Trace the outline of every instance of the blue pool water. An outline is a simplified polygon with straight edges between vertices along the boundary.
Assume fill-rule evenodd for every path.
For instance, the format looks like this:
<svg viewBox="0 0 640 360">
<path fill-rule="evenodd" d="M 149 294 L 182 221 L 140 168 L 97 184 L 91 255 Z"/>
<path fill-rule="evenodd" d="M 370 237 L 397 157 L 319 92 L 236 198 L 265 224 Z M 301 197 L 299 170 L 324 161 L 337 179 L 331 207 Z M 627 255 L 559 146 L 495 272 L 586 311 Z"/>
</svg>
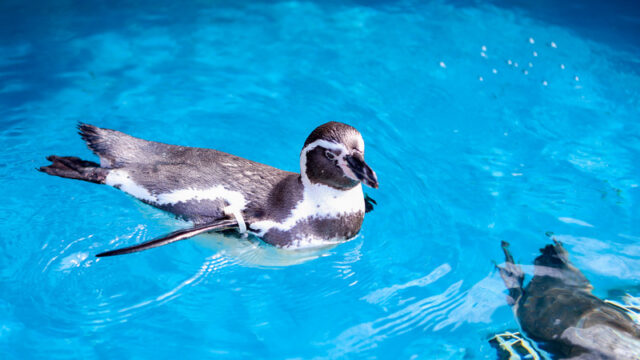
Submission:
<svg viewBox="0 0 640 360">
<path fill-rule="evenodd" d="M 3 358 L 309 358 L 495 359 L 487 340 L 495 332 L 517 328 L 493 262 L 502 262 L 499 240 L 509 240 L 518 261 L 529 265 L 552 231 L 564 243 L 577 267 L 593 282 L 595 295 L 615 299 L 626 292 L 640 296 L 640 15 L 635 7 L 608 1 L 608 6 L 587 3 L 438 1 L 358 2 L 287 1 L 277 2 L 107 2 L 61 1 L 43 2 L 3 1 L 0 5 L 0 175 L 3 196 L 0 208 L 0 349 Z M 104 186 L 46 176 L 35 171 L 49 154 L 74 155 L 96 160 L 74 131 L 79 121 L 124 131 L 139 137 L 183 145 L 214 148 L 296 172 L 299 152 L 308 133 L 316 126 L 331 119 L 357 126 L 367 142 L 367 161 L 379 175 L 380 190 L 366 190 L 380 205 L 367 216 L 359 238 L 313 256 L 270 254 L 264 246 L 224 244 L 202 238 L 123 257 L 96 259 L 93 254 L 153 238 L 183 226 L 171 217 Z"/>
</svg>

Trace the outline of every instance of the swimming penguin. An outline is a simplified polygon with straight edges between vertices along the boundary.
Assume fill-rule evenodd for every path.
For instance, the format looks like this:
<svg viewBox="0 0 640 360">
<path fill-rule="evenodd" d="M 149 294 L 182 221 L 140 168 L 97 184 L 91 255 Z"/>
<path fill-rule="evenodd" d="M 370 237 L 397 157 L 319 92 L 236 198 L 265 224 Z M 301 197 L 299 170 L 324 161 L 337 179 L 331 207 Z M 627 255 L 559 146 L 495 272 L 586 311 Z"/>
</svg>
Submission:
<svg viewBox="0 0 640 360">
<path fill-rule="evenodd" d="M 586 277 L 570 263 L 567 252 L 560 242 L 554 240 L 554 244 L 545 246 L 534 262 L 534 276 L 527 286 L 523 288 L 524 273 L 520 267 L 516 265 L 508 249 L 508 243 L 502 241 L 502 246 L 506 260 L 504 267 L 499 267 L 500 274 L 504 281 L 509 293 L 508 300 L 524 332 L 545 350 L 563 359 L 635 359 L 640 359 L 640 326 L 632 320 L 630 316 L 618 307 L 602 300 L 591 293 L 592 287 Z"/>
<path fill-rule="evenodd" d="M 376 173 L 364 162 L 364 142 L 360 133 L 349 125 L 337 122 L 329 122 L 316 128 L 307 138 L 300 154 L 300 173 L 289 172 L 212 149 L 177 146 L 135 138 L 121 132 L 79 123 L 79 133 L 89 147 L 100 159 L 100 164 L 75 157 L 49 156 L 50 165 L 37 169 L 51 175 L 109 185 L 123 191 L 148 204 L 171 213 L 193 223 L 193 227 L 176 231 L 165 236 L 133 246 L 100 253 L 98 257 L 125 254 L 161 246 L 206 232 L 229 232 L 247 233 L 257 236 L 267 243 L 283 248 L 310 247 L 346 241 L 357 235 L 363 222 L 365 210 L 370 210 L 375 202 L 363 194 L 361 182 L 373 188 L 379 187 Z"/>
</svg>

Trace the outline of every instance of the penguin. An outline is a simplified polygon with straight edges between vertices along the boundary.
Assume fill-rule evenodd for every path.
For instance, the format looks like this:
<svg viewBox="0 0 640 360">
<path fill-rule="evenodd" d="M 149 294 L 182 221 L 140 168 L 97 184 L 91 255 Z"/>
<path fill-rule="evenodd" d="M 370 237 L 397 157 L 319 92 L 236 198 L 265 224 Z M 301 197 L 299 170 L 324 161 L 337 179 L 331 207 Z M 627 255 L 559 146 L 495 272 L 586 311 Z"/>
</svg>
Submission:
<svg viewBox="0 0 640 360">
<path fill-rule="evenodd" d="M 79 133 L 91 151 L 100 158 L 98 163 L 71 156 L 47 156 L 51 164 L 37 169 L 50 175 L 108 185 L 124 192 L 147 204 L 170 213 L 194 225 L 136 245 L 104 252 L 95 256 L 102 257 L 132 253 L 161 246 L 208 232 L 247 234 L 256 236 L 269 244 L 282 248 L 302 248 L 335 244 L 352 239 L 359 233 L 365 214 L 373 208 L 375 201 L 362 193 L 362 184 L 378 189 L 377 175 L 364 160 L 364 142 L 360 133 L 352 126 L 332 121 L 319 126 L 307 137 L 300 154 L 300 173 L 285 171 L 213 149 L 180 146 L 144 140 L 113 130 L 82 123 L 78 125 Z"/>
<path fill-rule="evenodd" d="M 508 290 L 508 300 L 524 332 L 532 339 L 539 343 L 541 348 L 561 359 L 604 359 L 635 360 L 640 359 L 640 325 L 634 322 L 629 315 L 618 307 L 591 294 L 593 287 L 587 279 L 569 260 L 568 253 L 560 243 L 554 239 L 554 243 L 540 249 L 541 253 L 534 261 L 534 275 L 527 286 L 523 288 L 524 273 L 514 260 L 508 248 L 509 244 L 503 241 L 502 246 L 506 261 L 503 267 L 498 266 L 500 274 Z"/>
</svg>

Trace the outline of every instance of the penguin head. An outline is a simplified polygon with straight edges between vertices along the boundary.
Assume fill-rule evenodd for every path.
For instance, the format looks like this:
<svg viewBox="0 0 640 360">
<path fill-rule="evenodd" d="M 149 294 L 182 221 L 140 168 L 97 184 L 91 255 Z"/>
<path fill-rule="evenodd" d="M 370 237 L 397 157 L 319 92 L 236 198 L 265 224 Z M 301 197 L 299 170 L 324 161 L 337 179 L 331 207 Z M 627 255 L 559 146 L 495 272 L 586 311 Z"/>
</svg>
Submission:
<svg viewBox="0 0 640 360">
<path fill-rule="evenodd" d="M 362 183 L 373 188 L 379 188 L 376 173 L 364 162 L 364 142 L 360 133 L 353 127 L 343 123 L 335 122 L 328 122 L 316 128 L 307 138 L 301 152 L 300 159 L 301 173 L 303 180 L 315 184 L 323 184 L 338 189 L 350 189 Z"/>
</svg>

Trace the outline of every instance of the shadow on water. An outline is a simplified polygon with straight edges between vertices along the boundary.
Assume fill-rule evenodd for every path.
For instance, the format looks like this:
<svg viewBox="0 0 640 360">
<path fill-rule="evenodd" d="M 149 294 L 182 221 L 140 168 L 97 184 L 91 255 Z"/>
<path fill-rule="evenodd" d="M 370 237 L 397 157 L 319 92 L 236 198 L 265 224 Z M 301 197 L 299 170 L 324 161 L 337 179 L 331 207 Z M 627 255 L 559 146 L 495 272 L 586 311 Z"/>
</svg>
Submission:
<svg viewBox="0 0 640 360">
<path fill-rule="evenodd" d="M 313 248 L 289 250 L 277 248 L 264 243 L 259 239 L 254 237 L 242 238 L 235 236 L 226 236 L 221 234 L 209 233 L 194 240 L 205 248 L 213 250 L 217 253 L 231 258 L 235 261 L 245 266 L 260 267 L 280 267 L 301 264 L 311 260 L 330 255 L 328 251 L 338 245 L 332 245 Z"/>
</svg>

